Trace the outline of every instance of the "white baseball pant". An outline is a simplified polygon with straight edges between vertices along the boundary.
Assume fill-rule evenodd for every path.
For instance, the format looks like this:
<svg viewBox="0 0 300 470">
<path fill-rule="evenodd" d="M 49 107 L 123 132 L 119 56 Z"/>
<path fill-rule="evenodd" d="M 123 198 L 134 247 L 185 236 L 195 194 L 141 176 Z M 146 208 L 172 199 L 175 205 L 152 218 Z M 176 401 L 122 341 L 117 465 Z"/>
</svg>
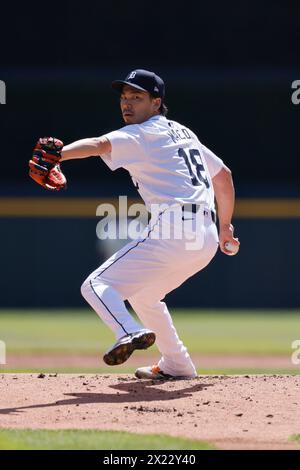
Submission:
<svg viewBox="0 0 300 470">
<path fill-rule="evenodd" d="M 86 279 L 81 288 L 82 295 L 106 324 L 115 332 L 117 340 L 124 335 L 138 331 L 142 328 L 135 320 L 125 306 L 124 300 L 128 300 L 145 327 L 155 332 L 156 336 L 156 344 L 161 354 L 161 358 L 158 364 L 163 372 L 172 375 L 197 376 L 196 369 L 185 346 L 179 338 L 166 304 L 161 301 L 165 295 L 180 285 L 187 279 L 205 267 L 215 255 L 218 245 L 218 235 L 216 226 L 211 217 L 210 211 L 205 211 L 200 235 L 202 247 L 195 250 L 187 249 L 187 243 L 192 239 L 188 229 L 182 239 L 163 239 L 159 238 L 162 228 L 169 224 L 173 229 L 176 222 L 165 222 L 161 216 L 149 226 L 147 235 L 131 242 L 113 255 Z M 183 221 L 183 226 L 189 222 Z"/>
</svg>

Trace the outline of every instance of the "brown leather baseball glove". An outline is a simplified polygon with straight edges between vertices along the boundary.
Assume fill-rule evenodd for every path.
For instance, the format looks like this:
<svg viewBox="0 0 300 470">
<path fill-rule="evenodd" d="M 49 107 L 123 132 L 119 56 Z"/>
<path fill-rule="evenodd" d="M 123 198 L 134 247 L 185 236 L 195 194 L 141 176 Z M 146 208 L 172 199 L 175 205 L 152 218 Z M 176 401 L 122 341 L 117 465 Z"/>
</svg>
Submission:
<svg viewBox="0 0 300 470">
<path fill-rule="evenodd" d="M 53 137 L 45 137 L 39 139 L 34 149 L 32 158 L 29 162 L 29 176 L 35 181 L 46 189 L 56 191 L 54 190 L 66 189 L 67 182 L 65 177 L 60 168 L 59 162 L 61 158 L 61 151 L 63 147 L 63 142 Z"/>
</svg>

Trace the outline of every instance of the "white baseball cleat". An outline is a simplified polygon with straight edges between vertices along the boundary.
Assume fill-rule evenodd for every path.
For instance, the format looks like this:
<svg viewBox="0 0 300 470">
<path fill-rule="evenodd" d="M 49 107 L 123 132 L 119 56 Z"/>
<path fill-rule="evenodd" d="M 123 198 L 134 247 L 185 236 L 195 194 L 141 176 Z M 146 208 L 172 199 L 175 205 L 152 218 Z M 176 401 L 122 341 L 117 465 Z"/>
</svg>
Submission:
<svg viewBox="0 0 300 470">
<path fill-rule="evenodd" d="M 184 380 L 193 379 L 198 377 L 194 375 L 190 376 L 174 376 L 163 372 L 158 365 L 152 365 L 154 366 L 149 366 L 138 368 L 135 372 L 135 376 L 140 379 L 161 380 Z"/>
</svg>

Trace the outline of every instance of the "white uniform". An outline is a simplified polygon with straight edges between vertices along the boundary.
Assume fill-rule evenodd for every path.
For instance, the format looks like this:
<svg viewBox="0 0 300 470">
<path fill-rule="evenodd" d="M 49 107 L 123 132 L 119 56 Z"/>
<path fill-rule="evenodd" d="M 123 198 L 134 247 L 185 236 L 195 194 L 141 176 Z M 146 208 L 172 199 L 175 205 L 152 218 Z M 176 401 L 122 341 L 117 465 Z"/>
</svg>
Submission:
<svg viewBox="0 0 300 470">
<path fill-rule="evenodd" d="M 196 370 L 186 348 L 179 339 L 166 305 L 162 300 L 166 294 L 180 285 L 188 278 L 205 267 L 215 255 L 218 245 L 218 233 L 211 214 L 215 210 L 213 186 L 211 180 L 224 166 L 223 161 L 201 144 L 194 133 L 187 128 L 158 114 L 141 124 L 129 125 L 105 135 L 111 141 L 112 153 L 101 156 L 104 162 L 113 170 L 122 167 L 128 170 L 150 213 L 154 205 L 162 204 L 179 208 L 196 204 L 203 215 L 201 233 L 201 250 L 187 250 L 187 240 L 191 240 L 191 227 L 184 227 L 184 234 L 182 238 L 162 239 L 161 234 L 166 225 L 178 224 L 178 220 L 165 219 L 166 209 L 162 210 L 151 222 L 146 234 L 128 244 L 116 253 L 90 275 L 82 285 L 82 294 L 102 319 L 116 334 L 117 339 L 127 334 L 138 331 L 142 328 L 133 318 L 124 305 L 124 300 L 128 300 L 146 328 L 153 330 L 156 335 L 156 343 L 162 356 L 158 364 L 161 370 L 167 374 L 173 375 L 196 376 Z M 188 224 L 187 220 L 197 216 L 191 212 L 185 213 L 180 219 L 183 226 Z"/>
</svg>

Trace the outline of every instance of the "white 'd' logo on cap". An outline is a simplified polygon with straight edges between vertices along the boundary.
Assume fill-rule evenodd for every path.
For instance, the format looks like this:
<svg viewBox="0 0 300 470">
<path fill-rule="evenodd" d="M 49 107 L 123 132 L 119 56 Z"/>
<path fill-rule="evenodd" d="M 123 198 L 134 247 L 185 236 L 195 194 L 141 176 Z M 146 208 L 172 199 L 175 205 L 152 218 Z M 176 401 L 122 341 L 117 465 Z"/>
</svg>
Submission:
<svg viewBox="0 0 300 470">
<path fill-rule="evenodd" d="M 136 72 L 134 71 L 132 72 L 131 72 L 128 78 L 128 79 L 132 79 L 135 78 L 136 74 Z"/>
<path fill-rule="evenodd" d="M 158 92 L 159 90 L 157 86 L 155 86 L 154 91 Z"/>
</svg>

